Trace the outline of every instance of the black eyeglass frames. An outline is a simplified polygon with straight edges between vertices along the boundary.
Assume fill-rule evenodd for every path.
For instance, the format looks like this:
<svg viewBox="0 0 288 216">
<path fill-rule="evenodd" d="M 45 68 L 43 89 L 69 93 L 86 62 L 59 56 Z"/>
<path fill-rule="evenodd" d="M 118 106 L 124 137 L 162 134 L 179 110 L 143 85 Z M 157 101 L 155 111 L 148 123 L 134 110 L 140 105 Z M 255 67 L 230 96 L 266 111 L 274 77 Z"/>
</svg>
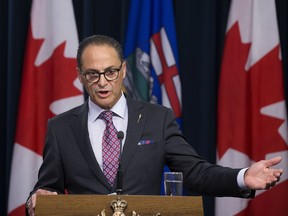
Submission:
<svg viewBox="0 0 288 216">
<path fill-rule="evenodd" d="M 87 70 L 83 72 L 80 68 L 80 70 L 81 74 L 85 77 L 88 82 L 93 83 L 98 82 L 102 74 L 104 76 L 107 81 L 113 81 L 117 79 L 122 68 L 123 62 L 121 62 L 121 65 L 117 68 L 110 68 L 106 69 L 102 72 L 100 72 L 96 70 Z"/>
</svg>

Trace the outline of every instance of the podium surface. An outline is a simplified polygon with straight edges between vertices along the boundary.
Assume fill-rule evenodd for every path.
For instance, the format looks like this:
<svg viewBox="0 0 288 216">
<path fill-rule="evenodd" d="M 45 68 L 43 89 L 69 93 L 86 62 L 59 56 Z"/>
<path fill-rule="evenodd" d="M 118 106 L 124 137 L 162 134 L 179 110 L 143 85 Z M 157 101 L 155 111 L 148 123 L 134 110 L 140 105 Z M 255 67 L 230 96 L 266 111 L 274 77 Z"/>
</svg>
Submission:
<svg viewBox="0 0 288 216">
<path fill-rule="evenodd" d="M 200 216 L 204 215 L 203 211 L 202 196 L 164 196 L 132 195 L 41 195 L 37 195 L 37 202 L 35 210 L 35 216 L 46 216 L 44 215 L 64 216 L 73 215 L 90 216 L 104 215 L 109 216 L 113 216 L 113 210 L 110 206 L 111 201 L 116 200 L 123 200 L 127 202 L 127 206 L 124 211 L 125 216 L 135 215 L 138 216 L 156 216 L 157 214 L 163 216 L 187 215 L 192 216 Z M 102 213 L 105 208 L 105 214 Z"/>
</svg>

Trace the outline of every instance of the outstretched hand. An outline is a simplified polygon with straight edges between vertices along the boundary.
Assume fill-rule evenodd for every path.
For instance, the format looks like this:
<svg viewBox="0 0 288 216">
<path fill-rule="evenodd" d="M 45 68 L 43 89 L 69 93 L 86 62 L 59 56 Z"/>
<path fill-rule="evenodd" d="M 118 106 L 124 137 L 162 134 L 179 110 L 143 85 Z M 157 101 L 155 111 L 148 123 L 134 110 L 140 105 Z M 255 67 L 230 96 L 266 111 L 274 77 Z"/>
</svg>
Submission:
<svg viewBox="0 0 288 216">
<path fill-rule="evenodd" d="M 282 158 L 280 156 L 267 160 L 262 160 L 252 165 L 246 172 L 244 178 L 245 183 L 247 187 L 253 190 L 255 190 L 268 189 L 276 185 L 276 184 L 280 179 L 281 174 L 282 176 L 283 169 L 276 169 L 270 168 L 275 165 L 276 165 L 280 162 Z"/>
</svg>

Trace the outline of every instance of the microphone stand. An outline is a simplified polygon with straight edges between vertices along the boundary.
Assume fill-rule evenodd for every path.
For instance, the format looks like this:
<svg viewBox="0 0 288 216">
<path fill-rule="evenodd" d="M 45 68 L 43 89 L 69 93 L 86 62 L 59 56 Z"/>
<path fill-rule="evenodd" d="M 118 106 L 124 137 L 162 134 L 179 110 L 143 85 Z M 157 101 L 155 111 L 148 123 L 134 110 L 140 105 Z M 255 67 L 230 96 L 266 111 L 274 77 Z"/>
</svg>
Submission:
<svg viewBox="0 0 288 216">
<path fill-rule="evenodd" d="M 119 139 L 120 143 L 119 161 L 119 163 L 117 173 L 117 185 L 116 194 L 118 195 L 122 195 L 123 179 L 123 173 L 121 165 L 122 146 L 122 141 L 124 137 L 124 133 L 121 131 L 120 130 L 117 134 L 117 138 Z"/>
</svg>

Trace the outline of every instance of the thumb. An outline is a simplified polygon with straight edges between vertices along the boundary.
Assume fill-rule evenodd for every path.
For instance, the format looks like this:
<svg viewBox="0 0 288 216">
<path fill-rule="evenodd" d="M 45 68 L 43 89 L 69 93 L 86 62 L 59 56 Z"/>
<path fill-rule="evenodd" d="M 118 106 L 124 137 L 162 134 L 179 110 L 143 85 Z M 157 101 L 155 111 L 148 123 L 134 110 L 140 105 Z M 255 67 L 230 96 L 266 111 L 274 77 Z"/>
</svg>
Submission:
<svg viewBox="0 0 288 216">
<path fill-rule="evenodd" d="M 264 163 L 266 167 L 269 167 L 279 164 L 282 159 L 281 156 L 277 156 L 277 157 L 272 158 L 268 160 L 264 160 L 266 161 Z"/>
</svg>

